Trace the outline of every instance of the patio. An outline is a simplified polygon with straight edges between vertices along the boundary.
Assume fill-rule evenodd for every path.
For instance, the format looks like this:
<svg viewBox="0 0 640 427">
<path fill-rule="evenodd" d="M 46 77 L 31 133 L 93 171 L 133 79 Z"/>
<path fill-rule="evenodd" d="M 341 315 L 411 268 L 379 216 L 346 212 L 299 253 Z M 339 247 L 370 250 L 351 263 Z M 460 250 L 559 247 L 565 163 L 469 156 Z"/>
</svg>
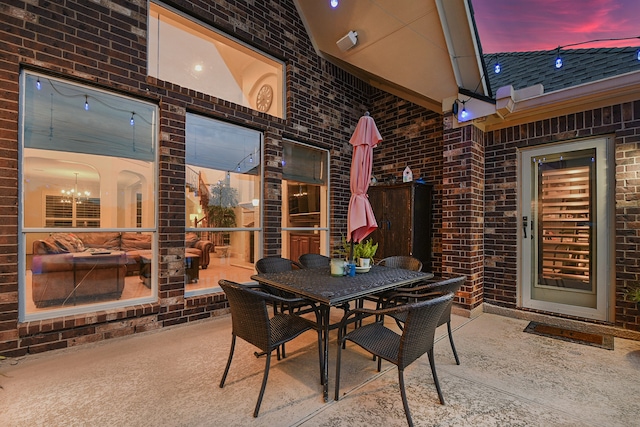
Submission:
<svg viewBox="0 0 640 427">
<path fill-rule="evenodd" d="M 218 387 L 230 345 L 230 316 L 222 317 L 47 353 L 0 361 L 0 422 L 3 426 L 44 425 L 138 426 L 151 425 L 178 426 L 378 426 L 406 426 L 395 366 L 385 362 L 381 373 L 376 373 L 376 363 L 351 344 L 343 354 L 341 401 L 324 403 L 318 379 L 316 337 L 311 331 L 287 345 L 287 358 L 283 361 L 273 361 L 260 415 L 256 420 L 252 416 L 264 366 L 264 359 L 253 357 L 254 348 L 239 339 L 225 389 Z M 471 319 L 453 315 L 454 339 L 462 363 L 456 366 L 443 325 L 437 332 L 435 354 L 438 375 L 446 403 L 445 407 L 438 403 L 426 355 L 408 368 L 405 377 L 411 410 L 416 426 L 626 426 L 636 424 L 640 406 L 640 342 L 616 337 L 613 351 L 522 332 L 529 321 L 485 313 Z M 333 330 L 330 354 L 330 396 L 333 392 L 335 369 L 335 334 Z"/>
</svg>

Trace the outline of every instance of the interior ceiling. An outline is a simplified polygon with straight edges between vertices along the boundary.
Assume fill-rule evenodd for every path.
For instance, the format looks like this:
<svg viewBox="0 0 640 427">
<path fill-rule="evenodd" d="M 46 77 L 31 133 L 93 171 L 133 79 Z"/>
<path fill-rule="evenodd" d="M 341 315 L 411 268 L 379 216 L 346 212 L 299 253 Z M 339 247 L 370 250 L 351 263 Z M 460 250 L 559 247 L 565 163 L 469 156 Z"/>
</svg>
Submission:
<svg viewBox="0 0 640 427">
<path fill-rule="evenodd" d="M 482 79 L 483 74 L 473 21 L 466 0 L 425 0 L 417 1 L 401 0 L 340 0 L 337 8 L 331 8 L 329 0 L 294 0 L 316 50 L 319 55 L 375 86 L 441 114 L 444 100 L 457 97 L 459 87 L 483 95 L 487 95 L 487 88 Z M 350 31 L 357 31 L 357 45 L 343 52 L 335 43 Z"/>
</svg>

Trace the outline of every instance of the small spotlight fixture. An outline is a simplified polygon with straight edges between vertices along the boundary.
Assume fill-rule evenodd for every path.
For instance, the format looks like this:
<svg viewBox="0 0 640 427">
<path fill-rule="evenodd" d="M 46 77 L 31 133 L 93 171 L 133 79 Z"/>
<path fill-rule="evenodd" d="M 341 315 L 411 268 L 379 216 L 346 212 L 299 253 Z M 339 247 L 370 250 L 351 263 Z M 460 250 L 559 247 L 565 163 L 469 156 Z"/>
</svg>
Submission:
<svg viewBox="0 0 640 427">
<path fill-rule="evenodd" d="M 636 56 L 638 61 L 640 61 L 640 49 L 638 49 Z"/>
<path fill-rule="evenodd" d="M 130 120 L 130 125 L 133 126 L 135 125 L 134 116 L 134 114 L 136 113 L 132 112 Z"/>
<path fill-rule="evenodd" d="M 494 67 L 494 73 L 496 74 L 500 74 L 501 70 L 501 65 L 498 63 L 496 63 Z"/>
<path fill-rule="evenodd" d="M 336 8 L 338 6 L 339 2 L 338 0 L 330 0 L 330 5 L 332 8 Z"/>
<path fill-rule="evenodd" d="M 86 94 L 85 97 L 85 103 L 84 108 L 87 112 L 89 109 L 88 97 Z"/>
<path fill-rule="evenodd" d="M 36 83 L 36 86 L 37 90 L 41 90 L 42 86 L 41 87 L 41 83 L 38 76 Z M 638 55 L 639 57 L 640 60 L 640 50 Z"/>
</svg>

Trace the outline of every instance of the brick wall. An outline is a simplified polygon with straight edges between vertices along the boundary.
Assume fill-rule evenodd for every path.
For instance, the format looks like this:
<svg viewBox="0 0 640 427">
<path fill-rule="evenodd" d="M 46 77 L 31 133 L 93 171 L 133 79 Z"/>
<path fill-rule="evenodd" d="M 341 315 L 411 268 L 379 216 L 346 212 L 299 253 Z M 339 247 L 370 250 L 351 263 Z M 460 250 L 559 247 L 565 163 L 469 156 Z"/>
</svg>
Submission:
<svg viewBox="0 0 640 427">
<path fill-rule="evenodd" d="M 494 304 L 512 308 L 516 308 L 516 263 L 518 226 L 516 188 L 516 148 L 586 137 L 613 136 L 615 144 L 615 268 L 616 274 L 615 293 L 615 326 L 640 331 L 640 314 L 635 303 L 625 300 L 624 291 L 626 286 L 640 281 L 640 197 L 638 193 L 640 182 L 640 100 L 524 124 L 486 133 L 485 258 L 484 300 Z"/>
<path fill-rule="evenodd" d="M 0 109 L 0 297 L 0 354 L 13 355 L 50 350 L 200 319 L 214 315 L 225 307 L 224 296 L 216 295 L 185 299 L 183 267 L 177 256 L 183 251 L 185 205 L 184 128 L 186 111 L 191 111 L 264 131 L 265 140 L 265 255 L 274 255 L 280 252 L 281 176 L 282 139 L 286 138 L 328 149 L 331 155 L 331 224 L 342 224 L 332 228 L 332 240 L 335 246 L 345 232 L 349 189 L 348 178 L 351 155 L 349 139 L 359 118 L 371 103 L 372 88 L 360 80 L 317 57 L 292 0 L 243 2 L 169 1 L 165 3 L 239 38 L 286 62 L 287 88 L 287 116 L 283 120 L 146 76 L 147 1 L 84 1 L 62 0 L 58 2 L 28 0 L 0 3 L 0 53 L 0 87 L 3 103 Z M 154 304 L 22 324 L 18 323 L 18 127 L 19 73 L 21 66 L 152 101 L 160 105 L 159 180 L 159 301 Z"/>
<path fill-rule="evenodd" d="M 383 139 L 374 152 L 372 173 L 382 184 L 394 178 L 402 183 L 402 173 L 407 165 L 411 168 L 414 180 L 422 177 L 427 182 L 434 184 L 433 207 L 432 219 L 433 223 L 432 248 L 432 263 L 430 271 L 441 272 L 442 256 L 441 230 L 442 222 L 442 185 L 443 163 L 443 123 L 442 116 L 424 108 L 400 99 L 381 91 L 376 91 L 372 99 L 372 106 L 370 110 Z"/>
<path fill-rule="evenodd" d="M 468 126 L 445 133 L 443 154 L 444 160 L 443 175 L 442 268 L 446 274 L 464 274 L 467 278 L 457 297 L 464 308 L 471 310 L 480 305 L 484 299 L 482 295 L 484 252 L 484 179 L 485 166 L 484 133 L 474 126 Z"/>
</svg>

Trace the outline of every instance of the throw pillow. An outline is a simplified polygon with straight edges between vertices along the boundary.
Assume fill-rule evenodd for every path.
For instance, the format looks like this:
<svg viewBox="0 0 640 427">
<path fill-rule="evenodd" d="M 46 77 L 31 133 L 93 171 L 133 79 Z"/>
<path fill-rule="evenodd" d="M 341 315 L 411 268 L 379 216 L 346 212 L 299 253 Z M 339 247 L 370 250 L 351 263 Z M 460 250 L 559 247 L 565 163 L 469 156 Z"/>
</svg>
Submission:
<svg viewBox="0 0 640 427">
<path fill-rule="evenodd" d="M 50 236 L 57 247 L 63 252 L 73 253 L 76 252 L 81 252 L 85 250 L 83 242 L 76 235 L 72 233 L 57 233 Z"/>
</svg>

